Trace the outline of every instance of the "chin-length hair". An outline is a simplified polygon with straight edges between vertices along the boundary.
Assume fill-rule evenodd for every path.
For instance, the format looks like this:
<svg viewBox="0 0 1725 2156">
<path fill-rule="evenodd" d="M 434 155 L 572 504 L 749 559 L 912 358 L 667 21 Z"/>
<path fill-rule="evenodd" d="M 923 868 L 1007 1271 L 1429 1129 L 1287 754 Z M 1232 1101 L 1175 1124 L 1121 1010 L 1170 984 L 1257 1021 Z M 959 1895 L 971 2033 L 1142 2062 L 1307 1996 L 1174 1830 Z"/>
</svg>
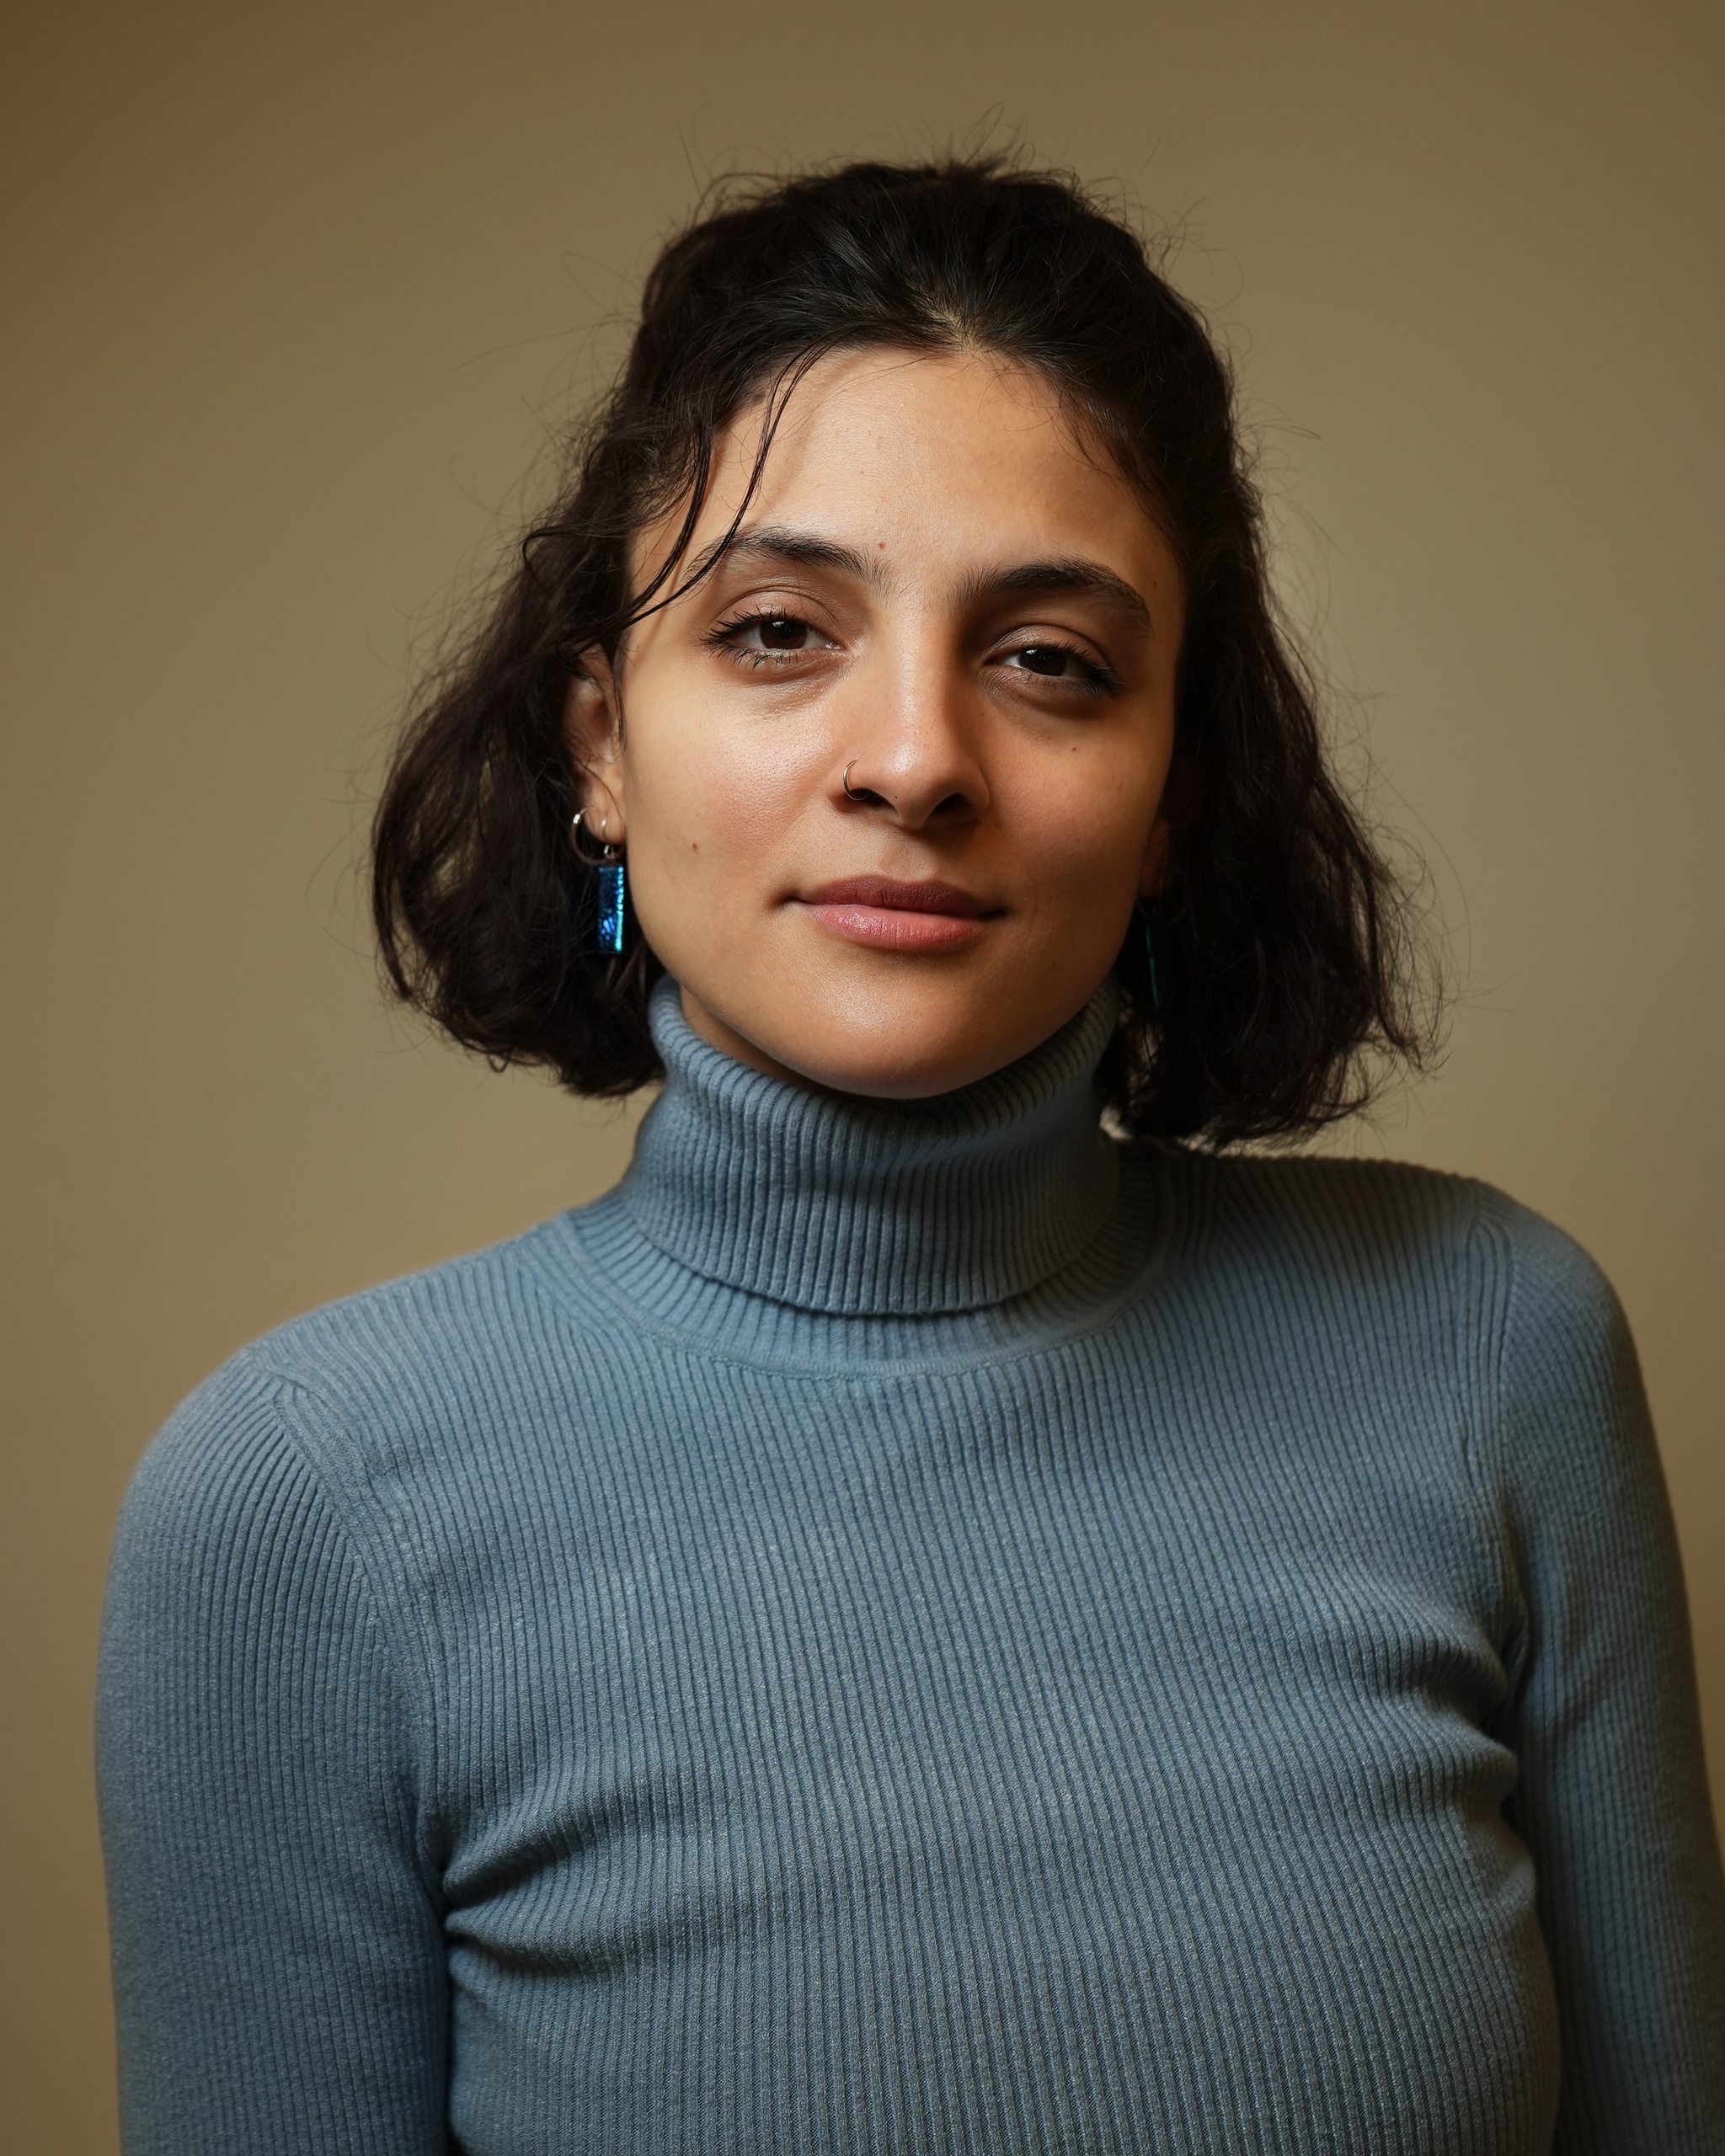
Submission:
<svg viewBox="0 0 1725 2156">
<path fill-rule="evenodd" d="M 1037 372 L 1079 429 L 1114 458 L 1174 548 L 1186 616 L 1176 691 L 1173 877 L 1147 926 L 1138 915 L 1116 960 L 1122 1016 L 1101 1076 L 1114 1119 L 1129 1134 L 1225 1144 L 1306 1134 L 1361 1106 L 1390 1061 L 1419 1059 L 1430 1035 L 1413 986 L 1406 895 L 1327 767 L 1309 675 L 1279 628 L 1267 582 L 1262 510 L 1236 422 L 1231 376 L 1197 313 L 1155 270 L 1144 242 L 1069 178 L 986 157 L 920 165 L 859 163 L 770 185 L 736 185 L 660 254 L 646 281 L 638 328 L 618 383 L 574 439 L 563 498 L 525 539 L 517 568 L 461 653 L 423 695 L 398 748 L 374 825 L 372 901 L 382 959 L 392 987 L 457 1041 L 497 1062 L 547 1065 L 578 1095 L 618 1097 L 661 1075 L 647 1021 L 648 992 L 662 969 L 632 922 L 621 956 L 595 950 L 596 870 L 570 843 L 579 797 L 563 725 L 570 682 L 595 649 L 613 660 L 628 627 L 676 592 L 726 429 L 756 404 L 766 413 L 754 483 L 790 392 L 823 355 L 866 348 L 989 354 Z M 643 589 L 631 584 L 631 542 L 681 508 L 681 531 Z"/>
</svg>

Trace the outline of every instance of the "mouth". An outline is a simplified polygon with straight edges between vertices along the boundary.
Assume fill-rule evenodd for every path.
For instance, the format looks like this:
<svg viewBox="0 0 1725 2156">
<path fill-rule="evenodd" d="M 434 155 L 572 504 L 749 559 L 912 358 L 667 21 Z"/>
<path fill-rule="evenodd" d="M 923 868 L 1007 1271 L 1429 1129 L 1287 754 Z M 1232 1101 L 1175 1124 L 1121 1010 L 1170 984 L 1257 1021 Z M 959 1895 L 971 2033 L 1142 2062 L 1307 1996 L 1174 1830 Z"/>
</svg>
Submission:
<svg viewBox="0 0 1725 2156">
<path fill-rule="evenodd" d="M 833 881 L 801 896 L 795 901 L 824 929 L 845 941 L 879 948 L 909 953 L 953 950 L 976 941 L 983 933 L 985 923 L 1002 910 L 956 887 L 935 880 L 909 883 L 876 875 Z"/>
</svg>

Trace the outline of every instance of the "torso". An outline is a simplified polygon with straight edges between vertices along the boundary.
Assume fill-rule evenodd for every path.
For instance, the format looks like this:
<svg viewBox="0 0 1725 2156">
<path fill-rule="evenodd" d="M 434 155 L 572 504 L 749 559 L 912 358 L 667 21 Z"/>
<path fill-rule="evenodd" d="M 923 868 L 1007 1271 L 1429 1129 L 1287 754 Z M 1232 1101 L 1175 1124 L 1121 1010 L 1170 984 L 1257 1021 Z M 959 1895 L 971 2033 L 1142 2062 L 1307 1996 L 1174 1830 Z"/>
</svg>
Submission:
<svg viewBox="0 0 1725 2156">
<path fill-rule="evenodd" d="M 427 1430 L 419 1401 L 368 1460 L 324 1459 L 387 1557 L 435 1742 L 435 1819 L 454 1999 L 451 2127 L 468 2156 L 606 2151 L 1397 2151 L 1527 2156 L 1546 2146 L 1557 2096 L 1557 2029 L 1527 1853 L 1503 1817 L 1517 1762 L 1492 1730 L 1508 1689 L 1509 1589 L 1467 1454 L 1477 1412 L 1459 1308 L 1464 1187 L 1402 1171 L 1192 1162 L 1151 1150 L 1132 1157 L 1096 1280 L 1007 1350 L 1011 1324 L 827 1324 L 763 1309 L 716 1335 L 708 1285 L 639 1301 L 616 1199 L 515 1246 L 502 1300 L 537 1345 L 489 1383 L 483 1352 L 448 1427 Z"/>
</svg>

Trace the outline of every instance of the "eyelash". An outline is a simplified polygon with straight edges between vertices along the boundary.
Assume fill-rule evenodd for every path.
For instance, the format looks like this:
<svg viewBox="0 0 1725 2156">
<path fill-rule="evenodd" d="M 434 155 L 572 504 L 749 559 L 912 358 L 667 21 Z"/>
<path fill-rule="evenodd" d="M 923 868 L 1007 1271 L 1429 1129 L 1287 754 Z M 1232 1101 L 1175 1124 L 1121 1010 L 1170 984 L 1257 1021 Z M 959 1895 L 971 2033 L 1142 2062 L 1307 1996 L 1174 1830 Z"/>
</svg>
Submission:
<svg viewBox="0 0 1725 2156">
<path fill-rule="evenodd" d="M 1074 688 L 1087 696 L 1100 697 L 1115 693 L 1122 685 L 1112 670 L 1071 643 L 1057 638 L 1038 638 L 1000 655 L 1009 659 L 1032 649 L 1059 652 L 1072 662 L 1078 670 L 1077 678 L 1061 682 L 1058 686 Z"/>
<path fill-rule="evenodd" d="M 724 651 L 735 660 L 755 668 L 804 656 L 804 651 L 793 648 L 780 652 L 766 649 L 745 649 L 733 641 L 743 631 L 757 625 L 786 624 L 808 627 L 813 632 L 813 624 L 780 608 L 750 610 L 720 621 L 708 633 L 706 640 L 710 646 Z"/>
<path fill-rule="evenodd" d="M 727 617 L 714 627 L 705 639 L 710 646 L 755 669 L 801 657 L 807 647 L 777 652 L 766 649 L 745 649 L 734 641 L 741 632 L 756 625 L 782 624 L 814 627 L 803 618 L 778 609 L 759 609 Z M 1114 694 L 1121 684 L 1111 670 L 1069 643 L 1058 638 L 1039 638 L 998 656 L 1007 659 L 1029 649 L 1060 651 L 1079 670 L 1077 678 L 1061 684 L 1091 697 Z"/>
</svg>

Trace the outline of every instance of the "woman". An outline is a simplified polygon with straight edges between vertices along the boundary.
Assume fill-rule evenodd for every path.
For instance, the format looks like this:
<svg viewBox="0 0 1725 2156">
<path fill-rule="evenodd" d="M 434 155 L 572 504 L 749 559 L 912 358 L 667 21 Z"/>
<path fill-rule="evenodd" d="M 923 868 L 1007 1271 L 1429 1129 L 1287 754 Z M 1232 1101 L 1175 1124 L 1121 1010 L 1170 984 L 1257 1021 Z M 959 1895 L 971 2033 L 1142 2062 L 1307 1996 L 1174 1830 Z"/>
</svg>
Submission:
<svg viewBox="0 0 1725 2156">
<path fill-rule="evenodd" d="M 969 164 L 849 168 L 735 201 L 661 257 L 624 377 L 489 624 L 409 732 L 377 820 L 376 910 L 393 979 L 461 1042 L 601 1096 L 665 1081 L 618 1190 L 511 1243 L 302 1319 L 242 1353 L 183 1407 L 140 1469 L 121 1525 L 107 1621 L 101 1742 L 129 2151 L 233 2152 L 1444 2151 L 1725 2148 L 1725 1931 L 1676 1556 L 1632 1351 L 1609 1289 L 1566 1238 L 1487 1188 L 1407 1168 L 1220 1150 L 1311 1130 L 1359 1103 L 1374 1054 L 1416 1053 L 1393 889 L 1323 766 L 1302 678 L 1279 643 L 1223 367 L 1135 240 L 1060 179 Z"/>
</svg>

